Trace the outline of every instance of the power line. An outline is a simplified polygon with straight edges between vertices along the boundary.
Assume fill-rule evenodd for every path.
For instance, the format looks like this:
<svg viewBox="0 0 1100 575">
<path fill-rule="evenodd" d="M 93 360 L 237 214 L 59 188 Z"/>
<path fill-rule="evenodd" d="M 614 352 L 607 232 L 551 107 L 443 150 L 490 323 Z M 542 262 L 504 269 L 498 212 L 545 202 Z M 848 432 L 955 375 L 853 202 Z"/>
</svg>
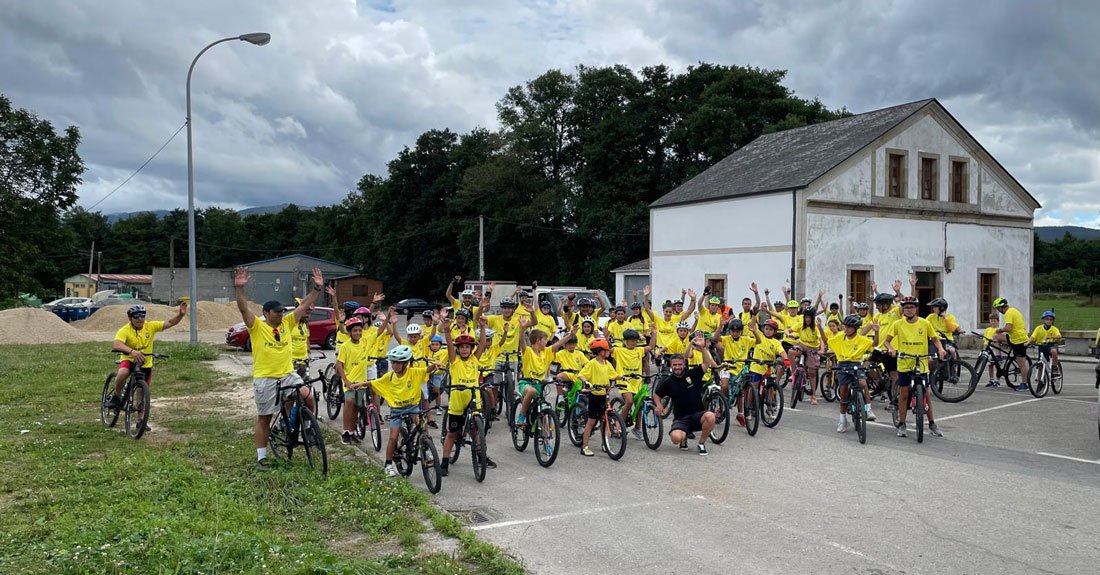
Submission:
<svg viewBox="0 0 1100 575">
<path fill-rule="evenodd" d="M 187 124 L 186 120 L 181 126 L 160 148 L 139 167 L 114 189 L 86 210 L 90 212 L 96 207 L 120 189 L 126 184 L 154 159 L 183 129 Z"/>
</svg>

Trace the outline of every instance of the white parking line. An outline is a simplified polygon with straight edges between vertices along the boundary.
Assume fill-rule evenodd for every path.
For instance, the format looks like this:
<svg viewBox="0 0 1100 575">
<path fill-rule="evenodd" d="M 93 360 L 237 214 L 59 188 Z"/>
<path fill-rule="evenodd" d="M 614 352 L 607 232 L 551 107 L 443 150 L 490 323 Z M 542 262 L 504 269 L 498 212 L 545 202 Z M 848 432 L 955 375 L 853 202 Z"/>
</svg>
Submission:
<svg viewBox="0 0 1100 575">
<path fill-rule="evenodd" d="M 1084 399 L 1073 397 L 1046 397 L 1045 399 L 1064 401 L 1078 403 L 1083 403 L 1089 405 L 1094 405 L 1098 402 L 1096 400 L 1090 397 L 1089 399 Z"/>
<path fill-rule="evenodd" d="M 938 421 L 944 421 L 992 411 L 1042 400 L 1044 398 L 1031 398 L 1033 399 L 1024 400 L 1003 405 L 983 409 L 965 413 L 953 415 L 945 417 L 937 418 Z"/>
<path fill-rule="evenodd" d="M 1100 465 L 1100 460 L 1091 460 L 1080 458 L 1056 454 L 1052 453 L 1042 452 L 1036 452 L 1040 455 L 1063 459 L 1075 461 L 1085 463 L 1095 464 Z"/>
<path fill-rule="evenodd" d="M 618 506 L 610 506 L 577 511 L 544 516 L 528 519 L 506 521 L 495 523 L 472 526 L 472 531 L 478 531 L 539 522 L 606 512 L 612 512 L 627 509 L 687 501 L 705 499 L 701 494 L 656 502 L 648 501 Z"/>
</svg>

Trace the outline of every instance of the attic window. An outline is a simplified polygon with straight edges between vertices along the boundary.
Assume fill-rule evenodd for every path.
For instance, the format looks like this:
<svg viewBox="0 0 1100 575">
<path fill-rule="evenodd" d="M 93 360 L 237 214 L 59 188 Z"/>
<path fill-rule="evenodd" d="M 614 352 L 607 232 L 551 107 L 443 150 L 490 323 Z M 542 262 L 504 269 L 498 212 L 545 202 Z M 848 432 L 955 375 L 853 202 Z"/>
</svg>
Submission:
<svg viewBox="0 0 1100 575">
<path fill-rule="evenodd" d="M 920 188 L 922 200 L 938 200 L 938 172 L 937 159 L 930 157 L 921 157 Z"/>
<path fill-rule="evenodd" d="M 951 166 L 951 201 L 959 203 L 968 203 L 968 162 L 964 161 L 952 161 Z"/>
<path fill-rule="evenodd" d="M 890 153 L 888 157 L 887 182 L 887 195 L 892 198 L 902 198 L 906 197 L 905 182 L 905 154 Z"/>
</svg>

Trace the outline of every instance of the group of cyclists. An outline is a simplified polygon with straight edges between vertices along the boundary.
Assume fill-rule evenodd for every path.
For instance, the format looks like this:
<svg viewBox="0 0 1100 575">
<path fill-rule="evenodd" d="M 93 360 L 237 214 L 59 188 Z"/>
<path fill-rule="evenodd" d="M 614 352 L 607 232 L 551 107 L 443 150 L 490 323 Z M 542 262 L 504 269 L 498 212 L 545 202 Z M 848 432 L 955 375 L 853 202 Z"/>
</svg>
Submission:
<svg viewBox="0 0 1100 575">
<path fill-rule="evenodd" d="M 337 303 L 335 290 L 327 290 L 337 311 L 337 351 L 335 370 L 344 391 L 343 443 L 353 443 L 357 407 L 385 401 L 390 407 L 390 430 L 385 469 L 390 476 L 398 475 L 393 460 L 403 416 L 424 417 L 426 425 L 435 428 L 446 410 L 441 472 L 446 475 L 453 448 L 466 424 L 467 406 L 517 400 L 506 424 L 512 428 L 525 426 L 530 404 L 552 387 L 560 396 L 578 384 L 587 396 L 587 419 L 579 451 L 590 458 L 589 438 L 607 407 L 609 391 L 621 401 L 621 415 L 635 438 L 641 439 L 640 422 L 630 417 L 643 380 L 654 373 L 660 378 L 650 391 L 658 415 L 673 412 L 668 438 L 683 450 L 696 437 L 698 455 L 707 455 L 706 441 L 719 416 L 703 404 L 706 388 L 716 382 L 725 395 L 735 380 L 740 386 L 740 395 L 730 402 L 738 424 L 745 426 L 745 394 L 768 378 L 782 380 L 795 365 L 805 369 L 810 403 L 817 404 L 818 371 L 825 357 L 837 368 L 837 394 L 840 399 L 837 433 L 851 430 L 849 402 L 869 421 L 875 420 L 868 374 L 873 363 L 881 369 L 894 389 L 897 401 L 896 436 L 907 437 L 906 411 L 913 374 L 924 374 L 955 351 L 952 342 L 962 330 L 942 297 L 927 303 L 932 313 L 920 318 L 913 275 L 910 295 L 901 294 L 902 281 L 894 281 L 891 292 L 875 293 L 870 301 L 824 304 L 822 297 L 794 300 L 785 286 L 782 300 L 771 302 L 752 283 L 738 310 L 704 288 L 701 299 L 689 288 L 654 311 L 649 287 L 609 310 L 605 324 L 600 301 L 570 294 L 556 310 L 549 299 L 535 303 L 531 293 L 519 288 L 499 300 L 499 313 L 490 313 L 493 284 L 483 293 L 467 288 L 454 298 L 455 277 L 445 292 L 450 307 L 426 312 L 399 331 L 397 313 L 380 308 L 385 296 L 377 293 L 367 307 L 353 301 Z M 295 392 L 309 409 L 317 411 L 312 389 L 306 384 L 309 347 L 308 316 L 325 284 L 320 270 L 313 270 L 312 289 L 291 307 L 277 301 L 264 302 L 259 315 L 253 312 L 245 296 L 247 268 L 235 270 L 236 301 L 249 332 L 253 357 L 253 392 L 257 410 L 255 437 L 258 470 L 266 470 L 270 419 Z M 985 337 L 1005 347 L 1022 363 L 1028 345 L 1060 341 L 1053 312 L 1043 313 L 1041 325 L 1028 335 L 1022 314 L 999 297 Z M 113 348 L 120 353 L 119 383 L 135 368 L 150 369 L 154 333 L 178 323 L 186 312 L 186 303 L 169 322 L 146 322 L 142 306 L 129 308 L 129 323 L 117 333 Z M 941 438 L 928 398 L 926 413 L 929 432 Z M 505 374 L 515 374 L 515 389 L 504 389 Z M 1024 381 L 1018 389 L 1027 390 L 1027 368 L 1020 365 Z M 990 386 L 996 385 L 990 366 Z"/>
</svg>

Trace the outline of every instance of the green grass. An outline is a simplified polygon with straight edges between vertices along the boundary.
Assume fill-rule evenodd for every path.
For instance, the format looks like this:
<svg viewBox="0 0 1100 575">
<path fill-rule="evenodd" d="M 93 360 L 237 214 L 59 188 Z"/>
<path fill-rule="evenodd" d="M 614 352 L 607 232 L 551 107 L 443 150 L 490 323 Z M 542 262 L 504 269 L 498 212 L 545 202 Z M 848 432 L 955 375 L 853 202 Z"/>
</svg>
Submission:
<svg viewBox="0 0 1100 575">
<path fill-rule="evenodd" d="M 1052 294 L 1034 294 L 1032 304 L 1031 325 L 1032 329 L 1041 323 L 1040 318 L 1043 311 L 1054 309 L 1057 317 L 1055 325 L 1061 330 L 1088 330 L 1094 332 L 1100 327 L 1100 302 L 1090 305 L 1088 298 L 1076 296 L 1060 296 Z"/>
<path fill-rule="evenodd" d="M 522 574 L 522 568 L 494 547 L 480 542 L 454 518 L 430 505 L 427 496 L 402 479 L 387 479 L 377 466 L 340 459 L 336 438 L 330 435 L 330 473 L 326 481 L 299 460 L 264 473 L 254 471 L 253 408 L 227 409 L 226 378 L 201 362 L 217 356 L 214 347 L 191 348 L 165 341 L 157 350 L 173 357 L 156 365 L 152 398 L 195 397 L 187 401 L 156 403 L 150 420 L 157 430 L 134 442 L 115 430 L 104 429 L 98 419 L 98 398 L 104 378 L 113 365 L 103 343 L 41 346 L 0 346 L 0 371 L 9 383 L 0 414 L 0 510 L 5 518 L 0 535 L 0 573 L 72 573 L 76 574 L 187 573 Z M 419 549 L 426 521 L 444 536 L 459 539 L 458 558 Z"/>
</svg>

